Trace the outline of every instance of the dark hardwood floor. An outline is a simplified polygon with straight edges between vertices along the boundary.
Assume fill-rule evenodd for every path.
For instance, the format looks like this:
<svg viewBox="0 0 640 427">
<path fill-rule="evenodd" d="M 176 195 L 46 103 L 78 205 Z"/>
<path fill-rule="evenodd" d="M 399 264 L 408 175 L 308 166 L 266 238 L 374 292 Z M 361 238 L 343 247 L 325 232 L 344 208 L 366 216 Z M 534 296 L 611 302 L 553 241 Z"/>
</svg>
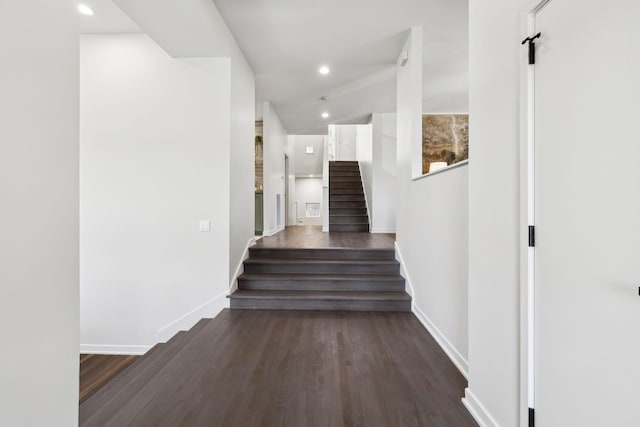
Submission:
<svg viewBox="0 0 640 427">
<path fill-rule="evenodd" d="M 295 226 L 288 227 L 283 231 L 269 237 L 265 237 L 259 240 L 254 247 L 257 248 L 311 248 L 315 249 L 328 248 L 386 249 L 394 249 L 395 234 L 378 234 L 355 232 L 342 232 L 332 233 L 330 232 L 322 233 L 322 227 L 316 226 Z"/>
<path fill-rule="evenodd" d="M 80 403 L 82 403 L 117 375 L 133 363 L 139 356 L 102 355 L 88 354 L 82 354 L 80 357 Z"/>
<path fill-rule="evenodd" d="M 224 310 L 217 318 L 200 322 L 189 332 L 180 333 L 167 343 L 155 347 L 80 406 L 80 425 L 85 426 L 290 426 L 295 427 L 318 426 L 443 426 L 460 427 L 476 425 L 460 400 L 467 382 L 412 313 L 282 311 Z"/>
</svg>

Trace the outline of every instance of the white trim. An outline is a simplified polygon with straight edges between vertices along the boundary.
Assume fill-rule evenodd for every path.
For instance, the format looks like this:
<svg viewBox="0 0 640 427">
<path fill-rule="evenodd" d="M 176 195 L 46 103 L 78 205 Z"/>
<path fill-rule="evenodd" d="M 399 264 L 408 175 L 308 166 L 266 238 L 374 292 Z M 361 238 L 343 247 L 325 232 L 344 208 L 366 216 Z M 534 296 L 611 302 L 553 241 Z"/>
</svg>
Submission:
<svg viewBox="0 0 640 427">
<path fill-rule="evenodd" d="M 227 297 L 229 291 L 225 291 L 180 317 L 157 331 L 157 340 L 160 344 L 166 342 L 179 332 L 189 330 L 199 321 L 204 318 L 215 318 L 224 308 L 228 308 L 229 304 Z"/>
<path fill-rule="evenodd" d="M 468 362 L 464 357 L 446 337 L 429 318 L 416 304 L 413 304 L 413 312 L 425 328 L 432 336 L 465 378 L 468 379 Z"/>
<path fill-rule="evenodd" d="M 322 228 L 322 232 L 329 232 L 329 227 L 327 227 L 323 226 Z"/>
<path fill-rule="evenodd" d="M 152 346 L 126 345 L 109 345 L 87 344 L 80 344 L 80 354 L 89 354 L 112 355 L 143 355 L 152 348 Z"/>
<path fill-rule="evenodd" d="M 400 262 L 401 270 L 401 275 L 405 278 L 408 289 L 407 290 L 412 297 L 412 311 L 425 328 L 432 336 L 465 378 L 468 378 L 468 362 L 464 357 L 437 327 L 433 321 L 415 304 L 415 293 L 410 276 L 407 271 L 401 251 L 397 242 L 394 242 L 395 247 L 396 259 Z"/>
<path fill-rule="evenodd" d="M 412 178 L 412 181 L 416 181 L 436 175 L 447 171 L 455 169 L 462 166 L 467 166 L 469 163 L 469 159 L 467 159 L 460 162 L 449 165 L 447 167 L 425 174 Z"/>
<path fill-rule="evenodd" d="M 411 279 L 409 274 L 405 266 L 405 263 L 399 246 L 397 241 L 394 242 L 396 260 L 400 263 L 400 271 L 401 275 L 405 278 L 406 284 L 408 288 L 407 293 L 412 296 L 412 312 L 415 304 L 415 298 L 413 298 L 415 294 Z"/>
<path fill-rule="evenodd" d="M 372 228 L 371 233 L 376 234 L 376 233 L 385 234 L 392 234 L 396 233 L 396 229 L 395 227 L 391 228 L 378 227 L 376 228 Z"/>
<path fill-rule="evenodd" d="M 471 414 L 478 424 L 482 427 L 499 427 L 499 425 L 486 408 L 478 399 L 475 395 L 469 388 L 465 388 L 465 396 L 461 401 Z"/>
<path fill-rule="evenodd" d="M 266 231 L 263 232 L 263 236 L 266 237 L 270 237 L 284 230 L 286 226 L 282 225 L 270 230 Z"/>
<path fill-rule="evenodd" d="M 243 272 L 244 262 L 249 256 L 249 248 L 255 245 L 257 240 L 256 237 L 251 237 L 253 238 L 249 239 L 245 247 L 243 254 L 231 279 L 229 286 L 229 294 L 233 293 L 238 287 L 237 283 L 237 279 Z"/>
<path fill-rule="evenodd" d="M 365 200 L 365 207 L 366 207 L 369 224 L 369 232 L 371 232 L 371 230 L 373 222 L 372 221 L 371 210 L 370 208 L 364 181 L 364 178 L 361 165 L 359 160 L 358 164 L 361 181 L 360 182 L 362 187 Z"/>
<path fill-rule="evenodd" d="M 520 330 L 519 409 L 519 426 L 524 427 L 528 426 L 528 412 L 530 407 L 535 408 L 535 248 L 528 247 L 528 225 L 535 225 L 535 157 L 534 153 L 535 135 L 535 66 L 528 65 L 528 49 L 523 46 L 520 56 L 520 192 L 520 213 L 519 217 L 520 235 L 519 265 L 520 269 L 519 287 L 520 299 Z M 551 0 L 530 0 L 521 15 L 521 40 L 536 33 L 535 16 L 539 10 L 548 4 Z"/>
</svg>

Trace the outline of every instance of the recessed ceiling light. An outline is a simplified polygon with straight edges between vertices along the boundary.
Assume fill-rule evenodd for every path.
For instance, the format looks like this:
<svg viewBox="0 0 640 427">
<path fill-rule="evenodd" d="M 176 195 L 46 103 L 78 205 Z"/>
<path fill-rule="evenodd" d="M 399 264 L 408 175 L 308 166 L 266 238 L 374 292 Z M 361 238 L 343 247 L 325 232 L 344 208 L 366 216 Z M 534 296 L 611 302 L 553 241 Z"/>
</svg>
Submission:
<svg viewBox="0 0 640 427">
<path fill-rule="evenodd" d="M 78 11 L 83 15 L 88 16 L 92 16 L 94 15 L 94 11 L 91 8 L 84 4 L 79 4 L 78 7 Z"/>
<path fill-rule="evenodd" d="M 327 112 L 323 112 L 322 114 L 322 118 L 327 119 L 329 118 L 329 113 Z"/>
<path fill-rule="evenodd" d="M 330 68 L 327 66 L 321 66 L 318 71 L 320 74 L 325 75 L 326 75 L 330 73 Z"/>
</svg>

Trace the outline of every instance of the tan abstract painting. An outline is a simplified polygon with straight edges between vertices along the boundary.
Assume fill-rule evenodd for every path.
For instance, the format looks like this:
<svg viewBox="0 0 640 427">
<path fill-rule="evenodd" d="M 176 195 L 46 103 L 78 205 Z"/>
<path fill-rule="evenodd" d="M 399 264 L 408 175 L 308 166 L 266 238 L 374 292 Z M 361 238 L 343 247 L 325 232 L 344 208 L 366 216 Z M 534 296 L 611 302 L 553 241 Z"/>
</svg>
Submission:
<svg viewBox="0 0 640 427">
<path fill-rule="evenodd" d="M 423 174 L 429 173 L 442 168 L 468 159 L 469 147 L 469 119 L 468 114 L 435 114 L 433 115 L 423 115 L 423 125 L 422 168 Z"/>
</svg>

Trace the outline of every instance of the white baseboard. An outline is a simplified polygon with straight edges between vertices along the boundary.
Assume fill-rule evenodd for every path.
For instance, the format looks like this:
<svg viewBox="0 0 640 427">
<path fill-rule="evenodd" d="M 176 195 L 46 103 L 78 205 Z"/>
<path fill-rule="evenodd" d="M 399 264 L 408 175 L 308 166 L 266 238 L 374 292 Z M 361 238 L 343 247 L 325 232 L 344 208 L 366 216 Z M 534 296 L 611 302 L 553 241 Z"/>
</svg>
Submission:
<svg viewBox="0 0 640 427">
<path fill-rule="evenodd" d="M 415 298 L 415 293 L 411 279 L 406 267 L 399 245 L 395 242 L 396 259 L 400 262 L 401 268 L 401 273 L 405 279 L 408 287 L 408 292 L 412 297 L 412 311 L 425 328 L 432 336 L 465 378 L 468 378 L 468 362 L 449 340 L 446 337 L 429 317 L 416 305 Z"/>
<path fill-rule="evenodd" d="M 268 237 L 272 236 L 277 233 L 284 230 L 285 228 L 284 226 L 280 226 L 273 229 L 269 230 L 263 232 L 263 236 Z"/>
<path fill-rule="evenodd" d="M 417 305 L 413 304 L 413 312 L 419 320 L 436 341 L 465 378 L 468 379 L 468 361 L 463 357 L 446 337 L 429 318 Z"/>
<path fill-rule="evenodd" d="M 403 259 L 401 250 L 397 242 L 398 241 L 394 242 L 396 260 L 400 263 L 401 275 L 405 278 L 406 282 L 408 288 L 407 291 L 412 297 L 412 311 L 415 304 L 414 295 L 415 295 L 411 279 L 409 274 L 405 267 L 404 259 Z"/>
<path fill-rule="evenodd" d="M 80 354 L 90 354 L 113 355 L 142 355 L 152 348 L 152 346 L 144 346 L 122 345 L 108 345 L 86 344 L 80 344 Z"/>
<path fill-rule="evenodd" d="M 189 330 L 199 321 L 204 318 L 215 318 L 223 309 L 228 307 L 229 303 L 227 298 L 228 290 L 222 293 L 182 316 L 169 324 L 157 331 L 157 340 L 160 344 L 166 342 L 179 332 Z"/>
<path fill-rule="evenodd" d="M 372 228 L 371 233 L 390 234 L 395 234 L 396 232 L 396 228 L 383 228 L 375 227 L 377 228 Z"/>
<path fill-rule="evenodd" d="M 462 400 L 462 402 L 471 414 L 478 424 L 482 427 L 499 427 L 499 425 L 496 421 L 491 415 L 486 408 L 477 398 L 473 392 L 469 388 L 465 388 L 465 396 Z"/>
<path fill-rule="evenodd" d="M 244 250 L 243 255 L 238 264 L 230 283 L 229 288 L 229 294 L 233 293 L 238 288 L 237 279 L 242 273 L 244 266 L 244 262 L 249 256 L 249 248 L 256 244 L 257 238 L 253 236 L 247 243 Z"/>
</svg>

